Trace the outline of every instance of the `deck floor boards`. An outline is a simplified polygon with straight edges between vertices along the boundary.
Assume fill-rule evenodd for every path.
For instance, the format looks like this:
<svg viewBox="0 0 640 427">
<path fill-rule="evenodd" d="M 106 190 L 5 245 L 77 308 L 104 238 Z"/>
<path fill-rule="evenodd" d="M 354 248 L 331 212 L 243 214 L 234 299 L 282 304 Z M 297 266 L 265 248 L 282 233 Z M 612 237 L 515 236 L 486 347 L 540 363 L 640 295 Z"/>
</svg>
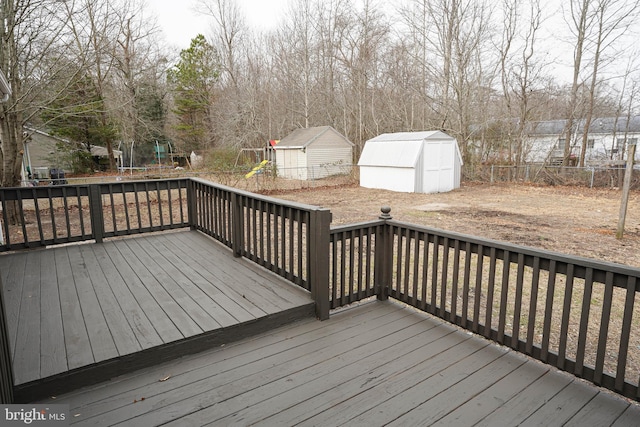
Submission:
<svg viewBox="0 0 640 427">
<path fill-rule="evenodd" d="M 59 290 L 56 284 L 56 275 L 51 273 L 56 271 L 54 254 L 51 250 L 41 254 L 40 270 L 41 280 L 40 284 L 41 292 L 41 316 L 40 365 L 40 376 L 46 377 L 63 372 L 67 369 L 67 358 L 63 331 L 62 314 L 60 303 Z"/>
<path fill-rule="evenodd" d="M 81 377 L 97 373 L 101 365 L 111 366 L 111 374 L 120 374 L 128 366 L 143 367 L 147 356 L 155 363 L 209 348 L 212 343 L 232 341 L 273 326 L 259 326 L 260 321 L 267 319 L 266 325 L 278 326 L 313 313 L 313 303 L 308 292 L 269 272 L 259 272 L 233 256 L 227 248 L 196 230 L 139 235 L 135 237 L 110 240 L 100 244 L 69 245 L 0 255 L 0 264 L 8 315 L 8 323 L 16 386 L 36 389 L 40 381 L 64 380 L 65 375 L 75 375 L 73 382 L 83 383 Z M 109 372 L 105 370 L 100 374 L 109 379 Z M 112 361 L 121 361 L 118 368 Z"/>
<path fill-rule="evenodd" d="M 69 403 L 72 424 L 77 425 L 316 425 L 347 426 L 411 425 L 589 425 L 637 426 L 638 405 L 548 366 L 461 330 L 440 320 L 397 303 L 373 301 L 333 313 L 329 321 L 303 320 L 228 345 L 134 372 L 103 383 L 57 397 L 55 403 Z"/>
</svg>

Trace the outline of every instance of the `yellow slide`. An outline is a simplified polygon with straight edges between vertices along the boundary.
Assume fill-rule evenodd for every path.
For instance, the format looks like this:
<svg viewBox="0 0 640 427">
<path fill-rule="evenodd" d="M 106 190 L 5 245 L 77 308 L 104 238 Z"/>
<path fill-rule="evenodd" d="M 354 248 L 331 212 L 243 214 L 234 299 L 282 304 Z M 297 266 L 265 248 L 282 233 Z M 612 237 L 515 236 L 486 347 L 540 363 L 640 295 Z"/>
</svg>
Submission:
<svg viewBox="0 0 640 427">
<path fill-rule="evenodd" d="M 270 161 L 266 160 L 263 160 L 262 162 L 253 168 L 250 172 L 245 175 L 245 178 L 250 178 L 254 175 L 266 165 Z"/>
</svg>

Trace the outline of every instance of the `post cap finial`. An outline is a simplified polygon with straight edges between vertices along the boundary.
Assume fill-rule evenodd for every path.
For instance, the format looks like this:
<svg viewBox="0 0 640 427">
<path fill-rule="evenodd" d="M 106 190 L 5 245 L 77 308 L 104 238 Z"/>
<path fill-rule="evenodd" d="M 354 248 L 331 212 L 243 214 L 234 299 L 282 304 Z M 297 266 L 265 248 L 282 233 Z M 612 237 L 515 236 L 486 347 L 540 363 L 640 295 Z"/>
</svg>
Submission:
<svg viewBox="0 0 640 427">
<path fill-rule="evenodd" d="M 391 207 L 387 206 L 383 206 L 382 208 L 381 206 L 381 214 L 379 217 L 379 219 L 388 220 L 388 219 L 392 219 L 391 214 L 390 216 Z"/>
</svg>

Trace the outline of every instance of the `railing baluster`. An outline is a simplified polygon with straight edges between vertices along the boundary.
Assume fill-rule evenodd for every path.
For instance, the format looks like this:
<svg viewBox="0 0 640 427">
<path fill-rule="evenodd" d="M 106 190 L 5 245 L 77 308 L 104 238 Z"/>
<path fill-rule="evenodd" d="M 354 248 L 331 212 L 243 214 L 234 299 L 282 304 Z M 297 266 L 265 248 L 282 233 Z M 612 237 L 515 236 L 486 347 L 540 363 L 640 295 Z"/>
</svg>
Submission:
<svg viewBox="0 0 640 427">
<path fill-rule="evenodd" d="M 295 259 L 294 255 L 295 247 L 295 234 L 294 232 L 295 228 L 295 224 L 298 220 L 297 212 L 300 211 L 294 211 L 293 208 L 288 208 L 289 214 L 289 235 L 288 239 L 289 249 L 289 257 L 288 264 L 289 276 L 289 280 L 293 280 L 293 273 L 295 269 Z"/>
<path fill-rule="evenodd" d="M 537 304 L 539 285 L 540 258 L 536 256 L 533 260 L 531 287 L 531 293 L 528 317 L 529 318 L 527 334 L 526 349 L 527 354 L 531 355 L 533 351 L 533 346 L 535 335 Z"/>
<path fill-rule="evenodd" d="M 489 274 L 487 288 L 487 296 L 485 318 L 485 323 L 484 336 L 489 339 L 491 336 L 493 317 L 493 303 L 495 288 L 495 280 L 497 257 L 497 252 L 495 247 L 490 247 L 490 253 Z"/>
<path fill-rule="evenodd" d="M 338 281 L 338 273 L 339 269 L 338 262 L 338 247 L 341 243 L 341 233 L 332 233 L 333 242 L 331 249 L 331 282 L 332 286 L 331 293 L 332 309 L 342 305 L 342 300 L 338 305 L 337 301 L 338 299 L 338 294 L 337 289 L 339 284 Z"/>
<path fill-rule="evenodd" d="M 420 251 L 420 245 L 422 233 L 416 231 L 415 234 L 413 254 L 414 258 L 413 266 L 412 295 L 412 305 L 416 306 L 419 300 L 418 291 L 419 293 L 419 274 L 420 258 L 422 251 Z"/>
<path fill-rule="evenodd" d="M 363 269 L 364 243 L 364 232 L 366 231 L 360 228 L 357 232 L 357 270 L 357 282 L 356 286 L 357 292 L 357 300 L 364 298 L 363 277 L 364 274 Z"/>
<path fill-rule="evenodd" d="M 543 328 L 543 333 L 541 351 L 541 360 L 546 363 L 548 359 L 551 327 L 551 321 L 556 279 L 556 261 L 551 259 L 549 267 L 546 301 L 544 314 L 545 313 Z"/>
<path fill-rule="evenodd" d="M 474 309 L 473 316 L 472 331 L 477 333 L 479 329 L 480 317 L 480 311 L 482 290 L 483 274 L 484 249 L 483 245 L 478 245 L 477 252 L 476 276 L 475 279 L 474 302 Z"/>
<path fill-rule="evenodd" d="M 146 203 L 148 216 L 148 226 L 151 227 L 153 226 L 153 219 L 151 201 L 151 197 L 149 189 L 148 181 L 144 181 L 144 190 L 146 199 Z"/>
<path fill-rule="evenodd" d="M 156 185 L 156 193 L 158 204 L 158 217 L 160 222 L 159 226 L 161 231 L 165 229 L 165 222 L 162 207 L 163 203 L 162 202 L 162 195 L 160 187 L 160 181 L 155 181 Z"/>
<path fill-rule="evenodd" d="M 585 275 L 583 298 L 577 347 L 575 368 L 574 373 L 582 377 L 583 373 L 584 363 L 589 320 L 589 316 L 591 304 L 591 300 L 593 285 L 593 268 L 587 268 Z"/>
<path fill-rule="evenodd" d="M 466 329 L 468 319 L 469 302 L 470 284 L 471 258 L 472 257 L 471 242 L 467 241 L 465 244 L 465 254 L 464 277 L 463 286 L 461 324 L 459 325 Z"/>
<path fill-rule="evenodd" d="M 512 338 L 511 347 L 517 350 L 519 338 L 520 320 L 522 309 L 523 284 L 524 282 L 524 254 L 518 253 L 518 259 L 516 288 L 514 307 Z"/>
<path fill-rule="evenodd" d="M 349 288 L 346 282 L 346 261 L 347 251 L 346 247 L 348 238 L 346 232 L 342 232 L 340 236 L 341 245 L 340 246 L 340 278 L 339 283 L 340 297 L 342 305 L 345 305 L 351 302 L 349 296 Z"/>
<path fill-rule="evenodd" d="M 113 232 L 116 233 L 118 232 L 117 220 L 116 213 L 116 209 L 115 205 L 114 198 L 113 184 L 108 184 L 107 187 L 109 191 L 109 196 L 110 200 L 112 217 L 113 227 Z"/>
<path fill-rule="evenodd" d="M 22 198 L 22 194 L 20 190 L 16 191 L 17 197 L 19 214 L 20 218 L 22 218 L 21 224 L 22 228 L 25 247 L 30 247 L 29 243 L 29 237 L 27 233 L 25 217 L 25 213 L 23 207 L 24 203 Z"/>
<path fill-rule="evenodd" d="M 174 220 L 173 209 L 172 203 L 173 205 L 172 194 L 172 187 L 171 182 L 169 182 L 167 191 L 168 207 L 169 227 L 173 226 L 175 224 Z M 180 183 L 178 184 L 178 190 L 179 188 Z"/>
<path fill-rule="evenodd" d="M 44 234 L 42 223 L 41 212 L 39 206 L 39 199 L 35 188 L 31 188 L 33 201 L 34 201 L 35 214 L 38 227 L 38 233 L 40 240 L 40 244 L 44 244 L 45 239 Z"/>
<path fill-rule="evenodd" d="M 441 291 L 440 299 L 440 303 L 439 314 L 443 319 L 446 311 L 446 305 L 447 291 L 448 281 L 449 259 L 449 254 L 450 250 L 449 243 L 449 238 L 445 237 L 443 241 L 443 252 L 442 267 L 440 293 Z"/>
<path fill-rule="evenodd" d="M 509 287 L 511 256 L 510 251 L 506 250 L 503 253 L 503 261 L 502 280 L 500 300 L 499 317 L 497 340 L 500 343 L 504 345 L 505 337 L 507 306 Z"/>
<path fill-rule="evenodd" d="M 561 324 L 557 366 L 562 369 L 565 369 L 566 351 L 570 316 L 574 277 L 574 264 L 568 264 L 566 273 L 564 297 L 562 319 Z"/>
<path fill-rule="evenodd" d="M 622 326 L 620 335 L 616 377 L 615 386 L 615 390 L 619 392 L 623 391 L 626 373 L 627 358 L 628 352 L 629 342 L 632 326 L 633 314 L 636 292 L 636 278 L 629 276 L 627 280 L 627 286 L 626 290 L 625 303 Z"/>
<path fill-rule="evenodd" d="M 131 226 L 128 207 L 128 202 L 126 197 L 126 193 L 124 184 L 121 184 L 121 191 L 125 218 L 126 228 L 126 232 L 129 233 L 131 232 Z"/>
<path fill-rule="evenodd" d="M 430 307 L 429 312 L 435 315 L 436 313 L 437 296 L 438 278 L 438 266 L 440 259 L 439 251 L 440 247 L 439 237 L 435 235 L 433 236 L 434 242 L 432 261 L 432 270 L 431 277 L 432 281 L 431 286 L 431 290 Z"/>
<path fill-rule="evenodd" d="M 57 232 L 57 228 L 55 216 L 55 208 L 54 208 L 52 192 L 50 187 L 48 187 L 47 190 L 47 196 L 49 203 L 50 216 L 51 220 L 52 230 L 52 239 L 54 244 L 58 243 Z"/>
<path fill-rule="evenodd" d="M 594 376 L 594 383 L 598 385 L 602 384 L 607 344 L 609 323 L 610 319 L 613 291 L 613 273 L 609 271 L 606 274 L 603 306 L 600 324 L 600 330 L 598 340 L 597 352 Z"/>
<path fill-rule="evenodd" d="M 412 259 L 411 254 L 412 232 L 409 228 L 405 228 L 404 232 L 405 244 L 405 255 L 406 261 L 404 264 L 403 290 L 404 298 L 405 302 L 409 302 L 409 298 L 410 292 L 409 287 L 410 283 L 411 259 Z"/>
<path fill-rule="evenodd" d="M 459 281 L 460 259 L 460 239 L 455 239 L 454 244 L 454 251 L 453 274 L 452 280 L 451 303 L 451 311 L 448 321 L 455 323 L 456 319 L 457 307 L 457 302 Z"/>
<path fill-rule="evenodd" d="M 141 229 L 142 227 L 142 217 L 140 209 L 140 204 L 139 197 L 137 189 L 137 183 L 133 183 L 133 189 L 135 202 L 136 210 L 136 215 L 138 222 L 138 228 Z"/>
<path fill-rule="evenodd" d="M 76 192 L 78 208 L 78 212 L 81 231 L 81 236 L 87 236 L 88 233 L 86 232 L 84 218 L 84 206 L 82 202 L 82 198 L 78 187 L 76 187 Z M 71 236 L 70 225 L 70 221 L 67 215 L 67 223 L 68 235 Z M 66 195 L 65 198 L 65 210 L 67 209 L 66 200 Z M 87 198 L 89 193 L 87 186 Z M 65 188 L 62 193 L 64 193 Z"/>
<path fill-rule="evenodd" d="M 424 235 L 424 246 L 423 253 L 424 251 L 423 260 L 424 260 L 423 265 L 421 277 L 422 277 L 421 285 L 420 308 L 421 310 L 426 311 L 427 301 L 428 275 L 428 270 L 429 262 L 433 262 L 430 258 L 430 253 L 429 249 L 430 245 L 430 236 L 427 232 Z"/>
</svg>

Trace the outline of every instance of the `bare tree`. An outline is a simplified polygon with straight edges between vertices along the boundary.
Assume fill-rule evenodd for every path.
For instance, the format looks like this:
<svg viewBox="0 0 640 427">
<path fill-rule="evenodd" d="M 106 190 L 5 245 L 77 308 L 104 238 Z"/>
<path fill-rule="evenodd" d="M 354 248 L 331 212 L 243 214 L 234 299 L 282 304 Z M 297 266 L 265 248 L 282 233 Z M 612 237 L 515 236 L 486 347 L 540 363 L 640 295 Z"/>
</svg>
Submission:
<svg viewBox="0 0 640 427">
<path fill-rule="evenodd" d="M 156 139 L 163 139 L 165 112 L 164 100 L 166 90 L 161 82 L 167 61 L 165 56 L 159 47 L 159 42 L 156 36 L 159 32 L 156 22 L 147 15 L 142 5 L 134 0 L 125 0 L 115 12 L 115 18 L 118 23 L 118 33 L 113 53 L 114 61 L 111 95 L 109 101 L 114 116 L 119 121 L 121 138 L 126 141 L 151 142 Z"/>
<path fill-rule="evenodd" d="M 65 26 L 68 16 L 60 11 L 58 2 L 51 0 L 36 0 L 27 2 L 10 0 L 0 0 L 0 67 L 5 73 L 12 91 L 9 101 L 0 105 L 0 186 L 16 186 L 20 184 L 24 149 L 24 125 L 35 118 L 57 94 L 47 89 L 53 81 L 57 81 L 56 87 L 66 87 L 70 82 L 64 80 L 70 75 L 65 72 L 67 46 L 64 42 Z"/>
<path fill-rule="evenodd" d="M 500 53 L 501 82 L 507 115 L 503 127 L 507 129 L 507 138 L 509 142 L 509 161 L 517 165 L 525 161 L 526 149 L 525 145 L 526 129 L 532 119 L 532 115 L 535 105 L 532 100 L 536 85 L 542 77 L 541 74 L 544 64 L 539 63 L 536 59 L 538 37 L 543 21 L 541 4 L 539 0 L 527 0 L 523 2 L 519 0 L 505 0 L 503 4 L 504 22 L 503 35 Z M 529 18 L 524 29 L 520 23 L 519 17 Z M 529 10 L 521 10 L 525 7 Z"/>
<path fill-rule="evenodd" d="M 584 166 L 590 128 L 594 113 L 595 105 L 597 99 L 596 95 L 601 69 L 607 59 L 606 52 L 615 48 L 615 44 L 627 31 L 630 25 L 636 21 L 640 5 L 637 1 L 613 0 L 599 0 L 594 2 L 591 22 L 593 22 L 593 33 L 589 40 L 592 63 L 590 81 L 588 85 L 588 96 L 586 112 L 584 122 L 579 164 L 582 168 Z"/>
</svg>

